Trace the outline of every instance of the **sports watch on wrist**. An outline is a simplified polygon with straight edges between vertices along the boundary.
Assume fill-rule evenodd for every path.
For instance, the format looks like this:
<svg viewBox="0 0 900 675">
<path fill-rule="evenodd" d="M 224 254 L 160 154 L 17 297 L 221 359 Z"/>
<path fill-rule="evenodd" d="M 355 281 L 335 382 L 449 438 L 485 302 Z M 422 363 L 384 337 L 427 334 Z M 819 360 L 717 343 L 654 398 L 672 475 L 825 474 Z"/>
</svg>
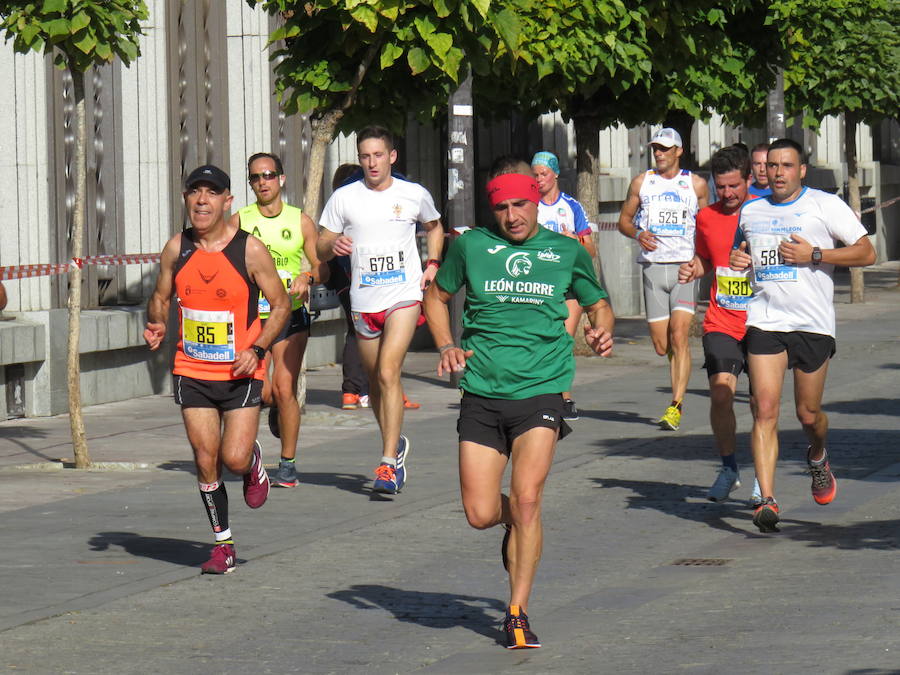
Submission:
<svg viewBox="0 0 900 675">
<path fill-rule="evenodd" d="M 817 247 L 813 247 L 811 258 L 812 265 L 817 266 L 821 263 L 822 259 L 822 252 L 820 248 L 816 246 Z"/>
<path fill-rule="evenodd" d="M 258 345 L 254 344 L 250 347 L 256 354 L 258 360 L 262 360 L 265 356 L 267 350 Z"/>
</svg>

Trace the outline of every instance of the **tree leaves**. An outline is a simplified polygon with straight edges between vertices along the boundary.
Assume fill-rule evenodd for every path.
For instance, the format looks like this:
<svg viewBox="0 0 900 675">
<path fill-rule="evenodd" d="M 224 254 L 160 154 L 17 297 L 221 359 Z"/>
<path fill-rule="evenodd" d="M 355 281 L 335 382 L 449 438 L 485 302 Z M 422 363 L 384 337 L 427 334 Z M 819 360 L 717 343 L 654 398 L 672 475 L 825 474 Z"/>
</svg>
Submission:
<svg viewBox="0 0 900 675">
<path fill-rule="evenodd" d="M 790 115 L 803 115 L 804 126 L 816 128 L 823 117 L 844 112 L 856 112 L 861 121 L 872 123 L 889 116 L 895 116 L 900 108 L 900 41 L 896 27 L 896 0 L 844 0 L 840 3 L 824 0 L 776 0 L 772 5 L 773 26 L 778 26 L 785 48 L 791 55 L 784 72 L 786 106 Z"/>
<path fill-rule="evenodd" d="M 45 0 L 41 3 L 7 3 L 0 5 L 0 26 L 5 32 L 6 40 L 13 39 L 15 50 L 19 52 L 55 50 L 55 64 L 83 71 L 94 65 L 107 63 L 118 57 L 127 65 L 140 55 L 138 39 L 143 33 L 140 22 L 149 18 L 144 0 Z"/>
</svg>

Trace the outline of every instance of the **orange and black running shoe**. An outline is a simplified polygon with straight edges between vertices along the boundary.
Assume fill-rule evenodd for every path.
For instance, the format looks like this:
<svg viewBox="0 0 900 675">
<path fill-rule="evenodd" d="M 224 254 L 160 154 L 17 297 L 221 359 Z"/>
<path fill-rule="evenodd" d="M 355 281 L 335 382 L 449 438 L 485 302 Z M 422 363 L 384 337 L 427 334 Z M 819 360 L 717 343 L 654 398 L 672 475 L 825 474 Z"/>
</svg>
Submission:
<svg viewBox="0 0 900 675">
<path fill-rule="evenodd" d="M 508 610 L 504 620 L 504 630 L 506 638 L 506 649 L 537 648 L 542 646 L 536 635 L 531 631 L 527 615 L 521 611 L 519 606 L 511 605 Z"/>
</svg>

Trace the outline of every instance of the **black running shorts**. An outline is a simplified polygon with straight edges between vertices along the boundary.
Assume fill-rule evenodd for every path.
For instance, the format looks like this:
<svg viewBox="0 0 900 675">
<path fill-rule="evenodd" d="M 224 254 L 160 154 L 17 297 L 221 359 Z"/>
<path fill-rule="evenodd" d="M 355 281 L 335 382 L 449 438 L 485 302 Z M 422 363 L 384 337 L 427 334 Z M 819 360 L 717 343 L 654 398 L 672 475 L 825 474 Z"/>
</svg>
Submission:
<svg viewBox="0 0 900 675">
<path fill-rule="evenodd" d="M 828 335 L 800 331 L 786 332 L 765 331 L 754 327 L 749 327 L 745 339 L 748 354 L 762 355 L 769 354 L 777 354 L 787 351 L 789 369 L 798 368 L 803 372 L 810 373 L 817 371 L 822 365 L 836 353 L 836 343 L 834 338 Z"/>
<path fill-rule="evenodd" d="M 202 380 L 180 375 L 175 375 L 173 385 L 175 402 L 183 408 L 213 408 L 224 411 L 247 407 L 260 406 L 263 381 L 251 378 L 221 381 Z"/>
<path fill-rule="evenodd" d="M 302 306 L 292 312 L 279 335 L 274 339 L 273 344 L 280 342 L 297 333 L 309 331 L 311 324 L 311 320 L 308 312 L 306 308 Z M 263 320 L 263 325 L 265 324 L 265 320 Z"/>
<path fill-rule="evenodd" d="M 746 371 L 745 350 L 744 342 L 736 340 L 733 336 L 719 332 L 711 332 L 703 335 L 702 339 L 705 361 L 703 366 L 706 370 L 709 378 L 718 373 L 729 373 L 737 377 L 742 371 Z"/>
<path fill-rule="evenodd" d="M 482 397 L 465 392 L 461 400 L 460 415 L 457 425 L 460 442 L 467 441 L 487 446 L 507 455 L 510 453 L 514 439 L 533 428 L 544 427 L 559 431 L 559 439 L 563 438 L 572 431 L 563 419 L 563 399 L 561 394 L 547 394 L 519 400 L 496 399 Z"/>
</svg>

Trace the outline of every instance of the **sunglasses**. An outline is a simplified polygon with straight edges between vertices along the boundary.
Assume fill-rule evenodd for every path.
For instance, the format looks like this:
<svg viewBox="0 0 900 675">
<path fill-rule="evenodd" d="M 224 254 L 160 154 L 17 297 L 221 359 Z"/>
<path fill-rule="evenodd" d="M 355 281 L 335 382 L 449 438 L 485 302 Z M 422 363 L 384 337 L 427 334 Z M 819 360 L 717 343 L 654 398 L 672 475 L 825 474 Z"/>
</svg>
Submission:
<svg viewBox="0 0 900 675">
<path fill-rule="evenodd" d="M 276 179 L 280 175 L 274 171 L 265 171 L 260 173 L 253 173 L 249 174 L 249 182 L 252 183 L 256 182 L 262 179 L 267 181 Z"/>
</svg>

